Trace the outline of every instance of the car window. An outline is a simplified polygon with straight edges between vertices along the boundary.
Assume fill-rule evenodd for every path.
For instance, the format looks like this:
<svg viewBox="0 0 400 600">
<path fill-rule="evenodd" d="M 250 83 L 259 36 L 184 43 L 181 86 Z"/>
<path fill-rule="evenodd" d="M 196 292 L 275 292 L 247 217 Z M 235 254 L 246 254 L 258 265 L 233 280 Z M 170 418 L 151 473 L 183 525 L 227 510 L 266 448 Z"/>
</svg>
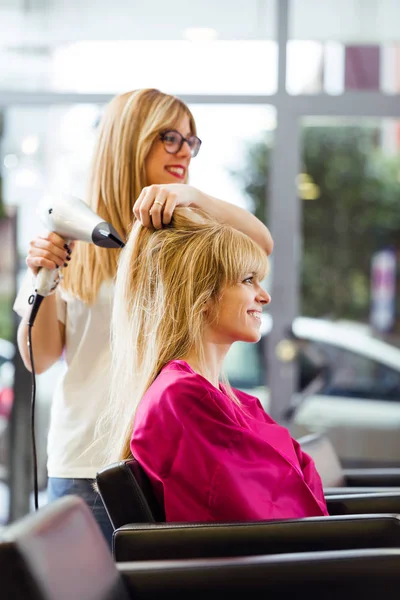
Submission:
<svg viewBox="0 0 400 600">
<path fill-rule="evenodd" d="M 400 401 L 400 372 L 385 365 L 369 358 L 325 343 L 308 342 L 308 344 L 316 345 L 324 355 L 330 368 L 330 377 L 321 393 L 332 396 L 338 396 L 365 399 L 376 399 Z"/>
<path fill-rule="evenodd" d="M 267 380 L 265 372 L 265 367 L 264 352 L 264 335 L 262 340 L 255 344 L 241 342 L 237 342 L 232 345 L 225 360 L 224 370 L 232 386 L 238 389 L 249 390 L 265 385 Z M 298 348 L 299 371 L 298 376 L 298 390 L 303 390 L 320 374 L 323 361 L 321 357 L 321 353 L 314 348 L 304 347 L 300 344 Z"/>
<path fill-rule="evenodd" d="M 254 344 L 242 342 L 236 342 L 231 347 L 225 360 L 224 367 L 224 371 L 231 385 L 237 389 L 250 390 L 253 388 L 258 387 L 264 384 L 263 371 L 262 365 L 263 361 L 262 354 L 262 346 L 261 342 Z"/>
</svg>

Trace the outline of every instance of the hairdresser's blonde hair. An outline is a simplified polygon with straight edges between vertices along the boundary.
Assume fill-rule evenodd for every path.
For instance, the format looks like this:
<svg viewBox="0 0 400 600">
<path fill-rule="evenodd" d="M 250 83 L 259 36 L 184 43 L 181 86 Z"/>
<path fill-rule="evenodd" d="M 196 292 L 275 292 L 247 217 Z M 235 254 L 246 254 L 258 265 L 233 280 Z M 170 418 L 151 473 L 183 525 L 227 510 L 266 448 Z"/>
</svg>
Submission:
<svg viewBox="0 0 400 600">
<path fill-rule="evenodd" d="M 142 189 L 147 185 L 145 167 L 145 161 L 155 140 L 163 130 L 175 127 L 184 116 L 188 116 L 192 133 L 196 135 L 196 127 L 194 119 L 188 107 L 178 98 L 163 93 L 156 89 L 144 89 L 129 92 L 115 97 L 108 106 L 100 124 L 98 137 L 92 162 L 88 187 L 87 202 L 96 213 L 114 226 L 121 236 L 126 239 L 133 220 L 132 208 Z M 91 244 L 77 242 L 71 263 L 64 273 L 63 285 L 66 290 L 89 305 L 94 302 L 103 281 L 115 278 L 118 250 L 103 249 Z"/>
<path fill-rule="evenodd" d="M 106 449 L 105 464 L 128 458 L 130 454 L 130 441 L 137 405 L 162 368 L 171 360 L 183 358 L 193 349 L 201 362 L 203 347 L 202 337 L 204 325 L 217 313 L 219 298 L 225 286 L 239 281 L 252 271 L 260 280 L 266 275 L 267 257 L 264 251 L 249 237 L 228 225 L 217 222 L 197 209 L 177 208 L 174 213 L 171 226 L 158 230 L 149 230 L 136 221 L 125 248 L 121 253 L 117 276 L 112 321 L 112 378 L 110 404 L 103 420 L 111 445 Z"/>
</svg>

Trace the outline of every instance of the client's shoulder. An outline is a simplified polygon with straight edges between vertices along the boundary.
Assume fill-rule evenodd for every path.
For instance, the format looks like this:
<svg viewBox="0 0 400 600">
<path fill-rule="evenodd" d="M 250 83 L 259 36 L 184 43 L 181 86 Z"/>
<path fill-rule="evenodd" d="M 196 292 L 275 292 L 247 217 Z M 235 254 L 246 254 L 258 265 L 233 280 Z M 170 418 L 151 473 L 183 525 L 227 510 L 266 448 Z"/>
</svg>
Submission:
<svg viewBox="0 0 400 600">
<path fill-rule="evenodd" d="M 198 374 L 183 360 L 173 360 L 164 367 L 147 392 L 158 399 L 161 402 L 167 402 L 175 404 L 179 400 L 180 404 L 185 398 L 201 397 L 207 393 L 206 385 L 203 378 Z"/>
</svg>

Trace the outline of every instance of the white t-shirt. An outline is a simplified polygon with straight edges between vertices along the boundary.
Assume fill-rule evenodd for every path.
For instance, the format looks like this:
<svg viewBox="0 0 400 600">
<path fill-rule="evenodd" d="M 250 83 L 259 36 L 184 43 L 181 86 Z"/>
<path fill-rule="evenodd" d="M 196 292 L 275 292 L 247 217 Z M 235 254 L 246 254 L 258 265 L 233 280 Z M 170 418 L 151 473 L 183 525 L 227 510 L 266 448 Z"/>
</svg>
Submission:
<svg viewBox="0 0 400 600">
<path fill-rule="evenodd" d="M 107 403 L 109 390 L 111 353 L 110 346 L 110 328 L 112 304 L 114 287 L 112 282 L 104 282 L 101 287 L 95 304 L 90 307 L 78 299 L 68 295 L 59 286 L 56 291 L 57 310 L 58 318 L 65 325 L 66 341 L 64 356 L 67 368 L 59 380 L 55 390 L 52 405 L 47 449 L 48 457 L 48 476 L 67 478 L 95 478 L 96 474 L 104 464 L 101 452 L 104 447 L 104 439 L 94 441 L 96 421 Z M 32 293 L 33 287 L 32 274 L 28 271 L 23 281 L 13 307 L 15 312 L 22 317 L 29 308 L 28 299 Z"/>
</svg>

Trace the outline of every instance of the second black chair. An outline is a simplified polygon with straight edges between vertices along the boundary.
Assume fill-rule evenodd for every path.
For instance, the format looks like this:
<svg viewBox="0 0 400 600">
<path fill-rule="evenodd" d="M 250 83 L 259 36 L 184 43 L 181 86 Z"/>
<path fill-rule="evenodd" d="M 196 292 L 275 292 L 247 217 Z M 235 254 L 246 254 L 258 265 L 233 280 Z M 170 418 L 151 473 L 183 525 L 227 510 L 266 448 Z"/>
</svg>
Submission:
<svg viewBox="0 0 400 600">
<path fill-rule="evenodd" d="M 163 509 L 158 503 L 149 480 L 138 462 L 134 458 L 108 466 L 97 474 L 97 485 L 104 504 L 115 529 L 113 540 L 113 554 L 117 561 L 158 559 L 173 557 L 237 556 L 243 554 L 261 554 L 314 550 L 379 547 L 387 546 L 400 547 L 400 519 L 395 515 L 400 512 L 400 494 L 382 494 L 333 496 L 328 502 L 330 513 L 337 516 L 279 521 L 266 521 L 247 523 L 166 523 Z"/>
</svg>

